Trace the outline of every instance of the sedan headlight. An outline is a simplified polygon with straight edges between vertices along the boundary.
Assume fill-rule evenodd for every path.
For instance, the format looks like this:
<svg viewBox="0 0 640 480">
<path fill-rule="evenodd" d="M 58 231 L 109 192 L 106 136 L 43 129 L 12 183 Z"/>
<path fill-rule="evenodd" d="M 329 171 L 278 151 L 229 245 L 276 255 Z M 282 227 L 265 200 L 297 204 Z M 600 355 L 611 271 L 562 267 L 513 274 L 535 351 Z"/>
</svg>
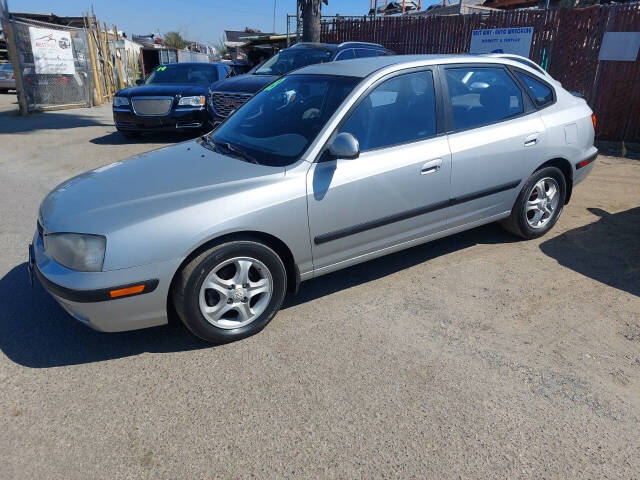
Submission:
<svg viewBox="0 0 640 480">
<path fill-rule="evenodd" d="M 114 107 L 127 106 L 129 105 L 129 99 L 126 97 L 119 96 L 115 96 L 113 100 L 113 105 Z"/>
<path fill-rule="evenodd" d="M 89 272 L 96 272 L 102 270 L 106 245 L 106 240 L 105 236 L 83 234 L 67 233 L 55 233 L 53 234 L 46 234 L 43 239 L 45 252 L 57 262 L 66 267 L 73 270 Z"/>
<path fill-rule="evenodd" d="M 203 96 L 187 96 L 189 97 L 184 97 L 180 98 L 178 105 L 181 106 L 192 106 L 196 107 L 203 106 L 205 103 L 205 97 Z"/>
</svg>

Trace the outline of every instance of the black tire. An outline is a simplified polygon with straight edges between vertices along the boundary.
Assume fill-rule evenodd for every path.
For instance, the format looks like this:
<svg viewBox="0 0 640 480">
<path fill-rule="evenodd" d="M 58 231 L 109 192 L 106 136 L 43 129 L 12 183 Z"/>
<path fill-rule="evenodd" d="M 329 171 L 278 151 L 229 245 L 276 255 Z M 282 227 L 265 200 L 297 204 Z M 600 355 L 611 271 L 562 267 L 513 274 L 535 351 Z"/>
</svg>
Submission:
<svg viewBox="0 0 640 480">
<path fill-rule="evenodd" d="M 179 317 L 188 329 L 197 336 L 207 341 L 215 343 L 226 343 L 245 338 L 261 331 L 271 320 L 279 310 L 286 294 L 287 280 L 285 267 L 279 256 L 270 248 L 260 243 L 245 240 L 221 244 L 203 252 L 188 263 L 178 274 L 171 293 L 174 305 Z M 216 326 L 208 321 L 202 313 L 199 306 L 199 298 L 201 286 L 213 269 L 225 261 L 236 257 L 250 257 L 260 261 L 269 270 L 273 284 L 272 295 L 264 311 L 250 323 L 239 328 L 227 329 Z"/>
<path fill-rule="evenodd" d="M 525 239 L 532 239 L 540 237 L 546 234 L 556 223 L 562 211 L 565 204 L 566 194 L 566 180 L 564 175 L 561 170 L 555 167 L 545 167 L 533 173 L 527 180 L 523 186 L 516 200 L 509 217 L 502 221 L 502 225 L 508 232 Z M 527 202 L 530 197 L 535 186 L 540 180 L 548 177 L 554 179 L 558 185 L 558 192 L 559 198 L 558 205 L 551 217 L 545 225 L 538 228 L 534 228 L 528 223 L 526 210 Z"/>
<path fill-rule="evenodd" d="M 9 93 L 9 89 L 3 88 L 1 90 L 0 88 L 0 93 L 3 94 L 7 94 Z"/>
</svg>

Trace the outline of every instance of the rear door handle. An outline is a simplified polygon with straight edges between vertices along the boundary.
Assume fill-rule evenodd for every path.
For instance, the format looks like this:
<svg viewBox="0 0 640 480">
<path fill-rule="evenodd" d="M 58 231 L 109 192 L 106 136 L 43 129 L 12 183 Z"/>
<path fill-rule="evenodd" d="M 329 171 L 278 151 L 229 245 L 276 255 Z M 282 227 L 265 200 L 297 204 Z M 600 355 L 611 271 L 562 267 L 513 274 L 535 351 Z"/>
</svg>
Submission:
<svg viewBox="0 0 640 480">
<path fill-rule="evenodd" d="M 421 175 L 425 175 L 433 173 L 437 173 L 440 169 L 442 165 L 443 160 L 440 158 L 436 158 L 438 159 L 431 160 L 427 162 L 422 166 L 421 171 Z"/>
<path fill-rule="evenodd" d="M 538 134 L 533 134 L 526 137 L 524 144 L 525 147 L 529 147 L 534 145 L 537 143 L 538 139 Z"/>
</svg>

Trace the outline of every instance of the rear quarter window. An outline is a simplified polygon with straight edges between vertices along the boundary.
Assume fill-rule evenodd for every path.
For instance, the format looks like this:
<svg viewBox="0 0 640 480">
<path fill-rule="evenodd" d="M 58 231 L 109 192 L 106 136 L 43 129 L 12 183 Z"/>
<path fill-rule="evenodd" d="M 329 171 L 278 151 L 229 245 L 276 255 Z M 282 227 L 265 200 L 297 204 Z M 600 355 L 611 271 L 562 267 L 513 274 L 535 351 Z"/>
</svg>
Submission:
<svg viewBox="0 0 640 480">
<path fill-rule="evenodd" d="M 552 104 L 554 99 L 552 89 L 540 81 L 525 73 L 519 71 L 515 71 L 517 76 L 525 86 L 529 92 L 534 102 L 537 107 L 542 107 Z"/>
</svg>

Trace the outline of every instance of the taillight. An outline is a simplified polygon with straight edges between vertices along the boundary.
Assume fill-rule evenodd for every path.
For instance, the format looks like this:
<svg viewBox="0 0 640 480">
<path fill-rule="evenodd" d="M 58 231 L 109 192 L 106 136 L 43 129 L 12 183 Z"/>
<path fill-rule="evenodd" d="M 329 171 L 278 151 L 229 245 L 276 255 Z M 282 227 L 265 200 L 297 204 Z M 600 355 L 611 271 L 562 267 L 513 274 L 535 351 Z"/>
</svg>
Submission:
<svg viewBox="0 0 640 480">
<path fill-rule="evenodd" d="M 596 122 L 596 117 L 595 113 L 592 113 L 591 116 L 592 121 L 593 125 L 594 131 L 596 130 L 596 126 L 597 120 Z"/>
</svg>

